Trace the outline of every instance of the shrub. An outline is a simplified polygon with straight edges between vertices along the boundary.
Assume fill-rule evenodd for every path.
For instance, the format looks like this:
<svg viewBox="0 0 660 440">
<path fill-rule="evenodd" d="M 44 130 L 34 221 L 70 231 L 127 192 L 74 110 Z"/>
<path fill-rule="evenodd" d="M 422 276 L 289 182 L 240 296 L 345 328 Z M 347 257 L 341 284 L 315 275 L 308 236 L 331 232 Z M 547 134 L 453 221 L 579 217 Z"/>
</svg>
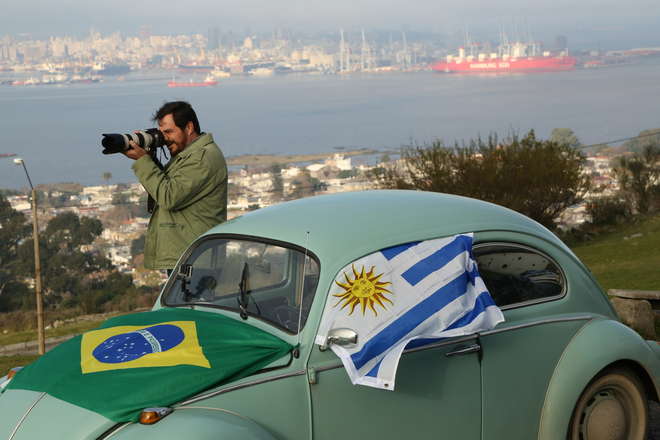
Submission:
<svg viewBox="0 0 660 440">
<path fill-rule="evenodd" d="M 621 223 L 632 215 L 632 208 L 629 202 L 616 196 L 612 196 L 610 197 L 602 197 L 589 202 L 586 207 L 587 213 L 591 218 L 591 224 L 600 226 L 605 225 L 613 225 Z"/>
</svg>

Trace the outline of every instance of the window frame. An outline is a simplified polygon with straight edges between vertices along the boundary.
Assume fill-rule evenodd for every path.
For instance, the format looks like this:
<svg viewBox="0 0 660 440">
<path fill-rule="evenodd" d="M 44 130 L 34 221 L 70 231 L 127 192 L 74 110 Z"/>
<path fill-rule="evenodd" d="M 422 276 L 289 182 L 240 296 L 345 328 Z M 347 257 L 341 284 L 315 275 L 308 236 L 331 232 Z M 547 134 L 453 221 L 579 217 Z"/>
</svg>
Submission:
<svg viewBox="0 0 660 440">
<path fill-rule="evenodd" d="M 282 241 L 255 236 L 238 234 L 221 234 L 216 233 L 203 236 L 188 247 L 181 256 L 176 264 L 172 273 L 162 290 L 159 300 L 161 307 L 168 308 L 178 308 L 183 307 L 187 308 L 204 307 L 235 313 L 237 309 L 210 303 L 196 304 L 188 304 L 170 303 L 166 302 L 166 298 L 176 281 L 176 275 L 181 265 L 187 261 L 195 250 L 209 241 L 218 240 L 224 240 L 251 241 L 280 247 L 296 251 L 303 255 L 303 263 L 306 256 L 316 262 L 319 275 L 321 272 L 321 264 L 319 259 L 314 252 L 301 246 Z M 275 322 L 248 311 L 248 316 L 278 329 L 292 335 L 296 335 L 304 330 L 305 326 L 309 320 L 309 316 L 303 320 L 303 324 L 297 332 L 282 326 Z M 288 282 L 296 283 L 296 276 L 292 276 L 291 279 L 285 279 L 278 285 L 270 286 L 265 289 L 282 287 Z M 314 291 L 314 299 L 318 293 L 319 281 L 318 279 Z M 293 267 L 288 267 L 287 271 L 293 270 Z"/>
<path fill-rule="evenodd" d="M 513 250 L 517 249 L 530 252 L 541 256 L 546 259 L 556 267 L 562 280 L 562 288 L 560 293 L 556 295 L 540 298 L 498 306 L 502 310 L 510 310 L 558 300 L 566 296 L 568 289 L 568 279 L 562 266 L 552 257 L 548 254 L 532 246 L 515 242 L 497 241 L 486 241 L 473 244 L 472 250 L 474 259 L 478 266 L 477 252 L 481 249 L 492 247 L 505 247 Z"/>
</svg>

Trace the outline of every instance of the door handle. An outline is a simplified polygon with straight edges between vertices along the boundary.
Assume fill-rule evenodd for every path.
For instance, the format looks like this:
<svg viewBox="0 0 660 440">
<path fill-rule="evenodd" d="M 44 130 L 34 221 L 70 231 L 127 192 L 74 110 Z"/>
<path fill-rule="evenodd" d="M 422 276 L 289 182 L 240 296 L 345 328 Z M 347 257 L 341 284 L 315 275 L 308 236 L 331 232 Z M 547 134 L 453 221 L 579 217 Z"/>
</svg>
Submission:
<svg viewBox="0 0 660 440">
<path fill-rule="evenodd" d="M 479 343 L 475 343 L 466 346 L 466 345 L 459 346 L 456 350 L 446 353 L 445 356 L 448 357 L 459 355 L 471 354 L 472 353 L 477 353 L 481 351 L 481 347 Z"/>
</svg>

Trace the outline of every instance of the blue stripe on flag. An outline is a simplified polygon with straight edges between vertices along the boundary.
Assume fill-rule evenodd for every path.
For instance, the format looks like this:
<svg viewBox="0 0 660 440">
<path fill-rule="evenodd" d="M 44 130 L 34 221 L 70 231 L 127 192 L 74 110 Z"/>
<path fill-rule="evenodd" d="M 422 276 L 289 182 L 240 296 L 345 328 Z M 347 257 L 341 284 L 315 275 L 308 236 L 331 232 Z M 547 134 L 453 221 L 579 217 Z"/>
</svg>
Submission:
<svg viewBox="0 0 660 440">
<path fill-rule="evenodd" d="M 360 369 L 371 359 L 381 354 L 387 350 L 424 321 L 455 299 L 462 295 L 466 292 L 468 282 L 473 282 L 475 271 L 471 272 L 465 272 L 414 306 L 368 341 L 360 351 L 350 356 L 356 369 Z"/>
<path fill-rule="evenodd" d="M 377 378 L 378 376 L 379 369 L 382 363 L 382 358 L 365 376 Z"/>
<path fill-rule="evenodd" d="M 395 246 L 381 250 L 381 252 L 388 261 L 392 259 L 401 253 L 414 246 L 421 242 L 417 241 Z"/>
<path fill-rule="evenodd" d="M 472 240 L 469 236 L 459 235 L 454 240 L 431 255 L 417 262 L 403 273 L 401 276 L 413 286 L 432 273 L 440 269 L 462 252 L 469 251 L 472 245 Z"/>
<path fill-rule="evenodd" d="M 467 325 L 477 318 L 480 314 L 484 312 L 487 307 L 496 305 L 488 292 L 484 292 L 479 295 L 475 301 L 475 305 L 473 309 L 457 320 L 445 329 L 446 330 L 463 327 Z M 421 338 L 410 341 L 405 348 L 410 349 L 420 347 L 441 341 L 448 338 Z"/>
<path fill-rule="evenodd" d="M 411 349 L 435 343 L 448 338 L 419 338 L 421 339 L 416 339 L 411 341 L 406 345 L 405 349 Z"/>
<path fill-rule="evenodd" d="M 463 327 L 469 324 L 474 320 L 490 306 L 495 305 L 491 297 L 487 292 L 483 292 L 476 298 L 474 308 L 450 325 L 446 330 L 448 330 Z"/>
</svg>

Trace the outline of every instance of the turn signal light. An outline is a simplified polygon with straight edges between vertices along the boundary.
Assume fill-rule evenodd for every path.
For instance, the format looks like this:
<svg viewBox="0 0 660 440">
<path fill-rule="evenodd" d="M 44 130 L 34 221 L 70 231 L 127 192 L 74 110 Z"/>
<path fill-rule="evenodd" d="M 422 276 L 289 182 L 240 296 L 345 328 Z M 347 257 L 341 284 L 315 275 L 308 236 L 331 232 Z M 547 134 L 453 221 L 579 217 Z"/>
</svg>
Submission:
<svg viewBox="0 0 660 440">
<path fill-rule="evenodd" d="M 159 407 L 155 408 L 146 408 L 140 413 L 139 420 L 140 423 L 146 425 L 150 425 L 155 423 L 171 413 L 173 411 L 172 408 L 166 407 Z"/>
<path fill-rule="evenodd" d="M 10 369 L 8 373 L 7 374 L 7 379 L 9 380 L 13 378 L 16 374 L 16 373 L 22 369 L 22 367 L 15 367 L 11 369 Z"/>
</svg>

